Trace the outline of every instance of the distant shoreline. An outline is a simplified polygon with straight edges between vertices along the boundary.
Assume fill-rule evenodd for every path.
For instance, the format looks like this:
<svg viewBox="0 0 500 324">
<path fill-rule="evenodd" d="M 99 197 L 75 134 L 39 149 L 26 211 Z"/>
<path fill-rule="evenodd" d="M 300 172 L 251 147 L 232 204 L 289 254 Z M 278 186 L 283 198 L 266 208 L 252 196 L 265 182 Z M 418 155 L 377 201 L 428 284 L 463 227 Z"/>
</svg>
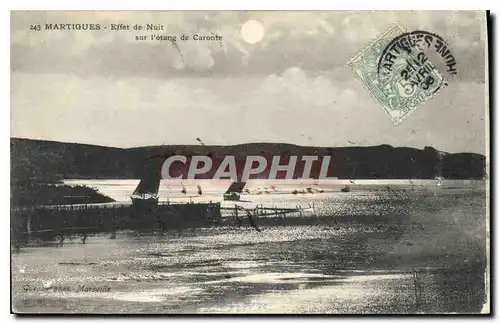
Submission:
<svg viewBox="0 0 500 324">
<path fill-rule="evenodd" d="M 481 180 L 487 178 L 486 157 L 476 153 L 448 153 L 439 151 L 431 147 L 426 147 L 422 150 L 413 148 L 384 145 L 365 147 L 324 147 L 302 146 L 279 143 L 260 143 L 229 146 L 178 145 L 142 147 L 124 149 L 91 145 L 11 138 L 11 178 L 14 182 L 21 181 L 53 181 L 66 179 L 140 179 L 148 172 L 161 173 L 161 167 L 167 157 L 175 155 L 190 157 L 198 155 L 220 157 L 230 155 L 235 156 L 237 160 L 246 156 L 255 155 L 266 157 L 275 156 L 331 156 L 330 170 L 325 177 L 350 180 L 363 179 L 379 180 L 384 179 L 428 179 L 433 180 L 439 178 L 451 180 Z M 173 174 L 184 174 L 187 166 L 181 163 L 170 169 Z M 255 174 L 251 179 L 267 178 L 265 169 L 262 174 Z M 209 172 L 197 178 L 213 179 L 213 175 Z"/>
<path fill-rule="evenodd" d="M 316 184 L 331 185 L 414 185 L 435 185 L 439 179 L 356 179 L 352 180 L 348 179 L 330 179 L 326 180 L 308 179 L 292 179 L 288 180 L 280 179 L 275 180 L 261 179 L 251 179 L 247 181 L 247 187 L 253 184 L 261 184 L 259 183 L 282 185 L 312 185 Z M 186 185 L 190 184 L 195 185 L 199 183 L 218 183 L 222 185 L 229 184 L 234 181 L 230 179 L 162 179 L 161 181 L 164 183 L 179 185 L 183 184 Z M 102 178 L 92 179 L 84 178 L 78 179 L 62 179 L 61 182 L 68 185 L 81 184 L 85 182 L 91 183 L 95 182 L 104 181 L 131 182 L 138 183 L 141 178 L 119 179 Z M 490 180 L 487 179 L 441 179 L 441 185 L 459 185 L 482 184 Z"/>
</svg>

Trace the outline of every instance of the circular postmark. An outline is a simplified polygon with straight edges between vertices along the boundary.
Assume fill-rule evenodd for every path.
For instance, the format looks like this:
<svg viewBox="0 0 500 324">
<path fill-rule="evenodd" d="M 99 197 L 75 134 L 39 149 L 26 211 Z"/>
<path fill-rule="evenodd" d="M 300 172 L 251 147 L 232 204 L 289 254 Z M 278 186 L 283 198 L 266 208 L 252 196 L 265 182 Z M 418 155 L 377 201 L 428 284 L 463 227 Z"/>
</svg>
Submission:
<svg viewBox="0 0 500 324">
<path fill-rule="evenodd" d="M 457 74 L 456 61 L 448 45 L 442 37 L 430 32 L 417 30 L 412 32 L 405 32 L 392 39 L 382 50 L 377 63 L 377 80 L 387 97 L 391 109 L 395 110 L 410 111 L 431 97 L 447 85 L 447 82 L 434 63 L 436 59 L 436 54 L 442 59 L 441 66 L 445 65 L 447 73 L 451 75 Z M 432 54 L 429 50 L 436 52 L 431 60 Z"/>
<path fill-rule="evenodd" d="M 424 56 L 430 56 L 428 51 L 425 50 L 428 49 L 433 50 L 442 61 L 446 67 L 446 72 L 451 75 L 455 75 L 458 73 L 456 60 L 447 42 L 440 36 L 434 33 L 419 30 L 407 32 L 396 37 L 385 47 L 380 56 L 377 68 L 379 74 L 390 71 L 392 65 L 397 58 L 402 52 L 409 54 L 414 51 L 420 54 L 421 58 Z"/>
<path fill-rule="evenodd" d="M 429 32 L 417 30 L 412 32 L 407 32 L 400 24 L 396 24 L 388 30 L 349 61 L 348 64 L 358 76 L 372 95 L 381 105 L 395 124 L 399 124 L 406 116 L 431 98 L 448 84 L 444 76 L 451 77 L 457 74 L 457 63 L 447 42 L 440 36 Z"/>
</svg>

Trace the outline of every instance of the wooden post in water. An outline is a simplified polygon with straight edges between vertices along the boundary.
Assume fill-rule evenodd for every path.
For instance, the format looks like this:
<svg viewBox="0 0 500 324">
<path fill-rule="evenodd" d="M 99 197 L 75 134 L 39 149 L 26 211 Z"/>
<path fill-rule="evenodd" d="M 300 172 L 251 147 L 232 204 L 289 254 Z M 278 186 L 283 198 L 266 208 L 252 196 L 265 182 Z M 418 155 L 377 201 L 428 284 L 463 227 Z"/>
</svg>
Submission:
<svg viewBox="0 0 500 324">
<path fill-rule="evenodd" d="M 31 234 L 31 213 L 28 213 L 27 228 L 27 232 L 30 237 Z"/>
<path fill-rule="evenodd" d="M 422 311 L 422 288 L 421 279 L 417 271 L 416 270 L 413 274 L 414 283 L 415 303 L 416 308 L 416 312 L 419 313 Z"/>
<path fill-rule="evenodd" d="M 112 216 L 112 234 L 111 239 L 116 239 L 116 213 L 118 212 L 117 209 L 115 209 Z"/>
<path fill-rule="evenodd" d="M 234 206 L 234 215 L 235 223 L 239 226 L 243 225 L 242 224 L 241 221 L 238 216 L 238 211 L 236 203 Z"/>
<path fill-rule="evenodd" d="M 62 246 L 63 246 L 64 241 L 64 237 L 63 234 L 59 234 L 59 245 Z"/>
</svg>

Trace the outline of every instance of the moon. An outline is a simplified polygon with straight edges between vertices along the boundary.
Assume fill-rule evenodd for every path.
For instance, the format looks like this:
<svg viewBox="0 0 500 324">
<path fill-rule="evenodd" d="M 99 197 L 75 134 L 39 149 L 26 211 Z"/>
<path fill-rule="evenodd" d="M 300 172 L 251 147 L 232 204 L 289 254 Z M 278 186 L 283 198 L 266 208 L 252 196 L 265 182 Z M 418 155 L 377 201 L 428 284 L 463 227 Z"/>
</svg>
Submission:
<svg viewBox="0 0 500 324">
<path fill-rule="evenodd" d="M 264 36 L 264 26 L 259 22 L 255 20 L 250 20 L 243 24 L 243 25 L 240 32 L 243 39 L 245 41 L 250 44 L 254 44 L 259 42 L 260 41 L 261 41 Z"/>
</svg>

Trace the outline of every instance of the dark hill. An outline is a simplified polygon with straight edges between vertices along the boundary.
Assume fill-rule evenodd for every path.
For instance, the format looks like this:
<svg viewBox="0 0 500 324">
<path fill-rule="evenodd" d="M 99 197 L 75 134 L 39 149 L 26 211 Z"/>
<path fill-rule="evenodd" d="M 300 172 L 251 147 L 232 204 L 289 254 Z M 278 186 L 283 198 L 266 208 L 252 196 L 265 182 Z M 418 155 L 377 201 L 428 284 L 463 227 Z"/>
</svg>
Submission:
<svg viewBox="0 0 500 324">
<path fill-rule="evenodd" d="M 13 185 L 20 182 L 50 182 L 62 179 L 78 178 L 83 179 L 123 179 L 140 178 L 147 160 L 154 156 L 165 157 L 173 155 L 208 155 L 214 158 L 230 155 L 241 157 L 248 155 L 330 155 L 336 167 L 328 176 L 353 179 L 406 179 L 410 178 L 433 179 L 438 176 L 450 179 L 483 179 L 485 175 L 485 156 L 477 154 L 469 153 L 446 154 L 428 146 L 423 150 L 404 147 L 395 148 L 388 145 L 369 147 L 343 147 L 339 148 L 307 147 L 288 144 L 268 143 L 256 143 L 227 146 L 182 145 L 139 147 L 125 149 L 92 145 L 39 140 L 11 138 L 11 173 Z"/>
</svg>

